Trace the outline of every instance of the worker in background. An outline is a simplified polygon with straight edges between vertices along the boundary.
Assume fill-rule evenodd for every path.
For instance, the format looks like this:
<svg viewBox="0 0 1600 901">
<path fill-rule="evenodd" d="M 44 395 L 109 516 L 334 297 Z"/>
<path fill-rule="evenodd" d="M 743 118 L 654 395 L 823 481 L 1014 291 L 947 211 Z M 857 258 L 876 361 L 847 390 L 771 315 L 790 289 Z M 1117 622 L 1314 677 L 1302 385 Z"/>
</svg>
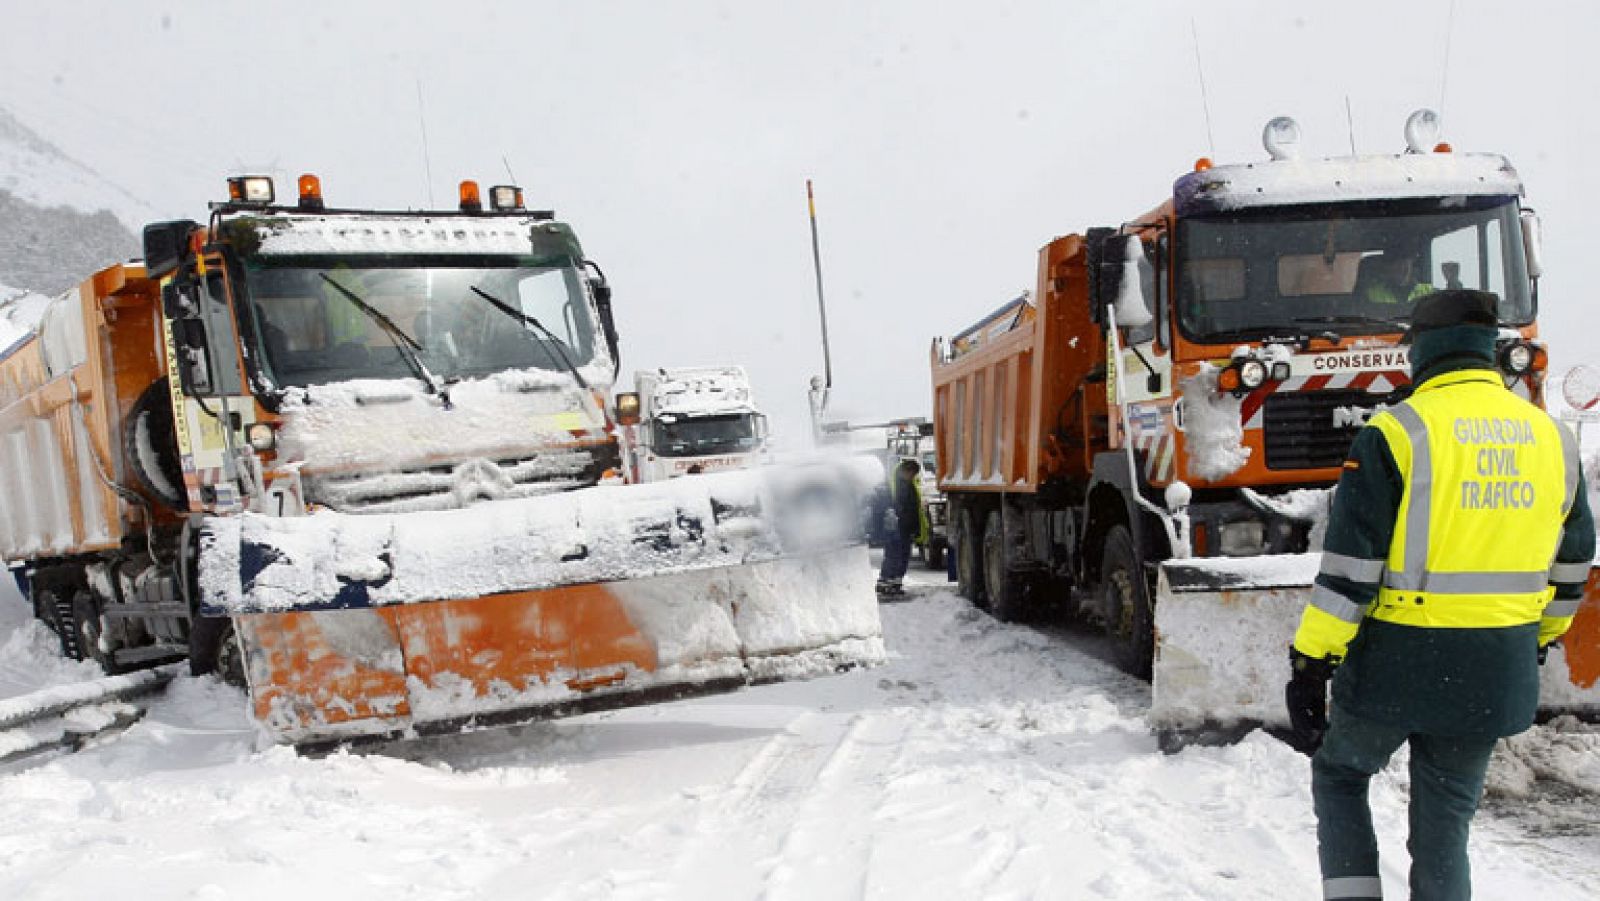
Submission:
<svg viewBox="0 0 1600 901">
<path fill-rule="evenodd" d="M 1498 320 L 1495 294 L 1461 289 L 1429 294 L 1418 301 L 1408 336 L 1414 392 L 1406 401 L 1373 417 L 1352 443 L 1333 502 L 1320 572 L 1294 638 L 1286 698 L 1297 741 L 1312 757 L 1312 785 L 1325 899 L 1381 898 L 1378 851 L 1367 798 L 1369 782 L 1403 743 L 1410 745 L 1412 899 L 1464 899 L 1471 896 L 1467 836 L 1496 739 L 1522 732 L 1533 723 L 1539 692 L 1538 666 L 1575 615 L 1596 543 L 1574 437 L 1544 411 L 1507 390 L 1494 364 Z M 1327 686 L 1332 678 L 1332 712 L 1328 717 Z"/>
<path fill-rule="evenodd" d="M 907 569 L 913 544 L 927 541 L 928 527 L 925 509 L 922 502 L 918 477 L 920 466 L 914 458 L 905 458 L 890 472 L 888 487 L 889 503 L 884 514 L 885 547 L 883 559 L 877 584 L 877 592 L 880 597 L 894 597 L 904 594 L 902 581 Z"/>
</svg>

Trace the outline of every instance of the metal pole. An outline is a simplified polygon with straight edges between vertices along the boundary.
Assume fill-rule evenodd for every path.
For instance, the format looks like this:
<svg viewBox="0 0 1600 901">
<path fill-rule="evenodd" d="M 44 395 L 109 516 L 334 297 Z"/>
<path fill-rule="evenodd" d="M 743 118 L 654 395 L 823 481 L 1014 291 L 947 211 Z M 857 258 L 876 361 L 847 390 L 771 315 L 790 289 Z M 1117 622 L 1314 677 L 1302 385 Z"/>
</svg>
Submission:
<svg viewBox="0 0 1600 901">
<path fill-rule="evenodd" d="M 825 367 L 824 392 L 823 397 L 825 406 L 827 390 L 832 387 L 831 357 L 829 348 L 827 322 L 821 266 L 817 222 L 812 181 L 807 179 L 806 184 L 814 264 Z"/>
<path fill-rule="evenodd" d="M 827 346 L 827 302 L 822 299 L 822 251 L 816 236 L 816 195 L 811 188 L 811 179 L 805 179 L 805 198 L 806 208 L 811 217 L 811 264 L 816 272 L 816 311 L 822 322 L 822 385 L 818 386 L 816 378 L 811 379 L 811 441 L 821 443 L 822 437 L 822 421 L 827 415 L 827 396 L 834 385 L 834 357 Z"/>
</svg>

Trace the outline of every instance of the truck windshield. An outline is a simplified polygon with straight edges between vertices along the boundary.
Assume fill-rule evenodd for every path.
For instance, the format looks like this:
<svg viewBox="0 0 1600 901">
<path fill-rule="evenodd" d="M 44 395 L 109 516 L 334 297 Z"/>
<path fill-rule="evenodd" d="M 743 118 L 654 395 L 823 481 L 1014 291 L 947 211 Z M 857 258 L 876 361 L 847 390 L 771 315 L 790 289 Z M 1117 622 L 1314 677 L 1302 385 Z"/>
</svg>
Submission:
<svg viewBox="0 0 1600 901">
<path fill-rule="evenodd" d="M 1500 318 L 1504 324 L 1526 324 L 1534 318 L 1516 199 L 1502 197 L 1369 202 L 1245 211 L 1179 222 L 1176 250 L 1177 319 L 1183 332 L 1194 341 L 1218 341 L 1311 333 L 1376 334 L 1402 332 L 1418 297 L 1436 290 L 1465 287 L 1493 292 L 1500 297 Z"/>
<path fill-rule="evenodd" d="M 361 379 L 395 379 L 413 377 L 416 369 L 382 323 L 348 298 L 352 294 L 415 340 L 422 363 L 441 379 L 476 377 L 499 371 L 534 368 L 566 372 L 553 340 L 576 367 L 593 359 L 595 326 L 580 271 L 567 261 L 540 266 L 533 261 L 498 258 L 254 257 L 246 263 L 243 282 L 268 373 L 278 387 L 303 386 Z M 551 334 L 542 334 L 489 305 L 471 290 L 476 285 L 546 326 Z"/>
<path fill-rule="evenodd" d="M 660 418 L 654 425 L 654 451 L 665 457 L 680 457 L 745 452 L 757 449 L 759 442 L 752 413 L 736 413 L 685 418 Z"/>
</svg>

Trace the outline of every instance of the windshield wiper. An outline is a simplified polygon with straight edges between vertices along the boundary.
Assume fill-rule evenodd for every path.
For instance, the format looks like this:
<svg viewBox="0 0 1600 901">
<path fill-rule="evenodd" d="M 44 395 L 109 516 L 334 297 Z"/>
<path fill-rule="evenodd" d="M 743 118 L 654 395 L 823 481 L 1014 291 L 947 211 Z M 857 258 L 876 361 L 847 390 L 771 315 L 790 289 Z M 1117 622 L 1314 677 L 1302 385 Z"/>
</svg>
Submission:
<svg viewBox="0 0 1600 901">
<path fill-rule="evenodd" d="M 1408 323 L 1402 320 L 1397 320 L 1358 314 L 1335 314 L 1311 317 L 1294 317 L 1294 323 L 1315 324 L 1358 324 L 1391 326 L 1402 331 L 1408 327 Z"/>
<path fill-rule="evenodd" d="M 341 285 L 324 272 L 320 272 L 319 276 L 381 327 L 389 337 L 408 365 L 428 387 L 429 392 L 440 397 L 444 409 L 450 409 L 452 405 L 447 386 L 442 382 L 427 368 L 420 355 L 421 345 L 381 311 L 373 307 L 347 288 Z"/>
<path fill-rule="evenodd" d="M 593 391 L 564 350 L 565 343 L 535 318 L 514 308 L 473 284 L 469 289 L 506 315 L 537 330 L 550 340 L 547 342 L 533 339 L 551 360 L 561 366 L 572 375 L 586 394 Z"/>
</svg>

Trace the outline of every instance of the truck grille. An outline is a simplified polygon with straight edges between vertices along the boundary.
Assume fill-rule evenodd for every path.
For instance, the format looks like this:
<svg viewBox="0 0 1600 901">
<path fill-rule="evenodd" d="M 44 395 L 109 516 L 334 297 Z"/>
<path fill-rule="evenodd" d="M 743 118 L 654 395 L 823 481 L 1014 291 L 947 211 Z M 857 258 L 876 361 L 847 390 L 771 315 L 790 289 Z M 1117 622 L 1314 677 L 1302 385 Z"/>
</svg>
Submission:
<svg viewBox="0 0 1600 901">
<path fill-rule="evenodd" d="M 1274 393 L 1263 403 L 1263 433 L 1266 467 L 1273 470 L 1290 470 L 1328 468 L 1340 466 L 1363 423 L 1338 411 L 1356 408 L 1369 411 L 1381 404 L 1393 402 L 1396 398 L 1375 395 L 1359 390 L 1329 390 Z"/>
<path fill-rule="evenodd" d="M 500 460 L 474 459 L 459 463 L 387 472 L 374 472 L 351 475 L 323 475 L 309 477 L 307 487 L 308 500 L 345 513 L 393 513 L 456 509 L 485 500 L 526 497 L 586 487 L 596 484 L 606 469 L 618 466 L 618 453 L 613 445 L 602 445 L 594 448 L 552 451 L 525 458 Z"/>
</svg>

